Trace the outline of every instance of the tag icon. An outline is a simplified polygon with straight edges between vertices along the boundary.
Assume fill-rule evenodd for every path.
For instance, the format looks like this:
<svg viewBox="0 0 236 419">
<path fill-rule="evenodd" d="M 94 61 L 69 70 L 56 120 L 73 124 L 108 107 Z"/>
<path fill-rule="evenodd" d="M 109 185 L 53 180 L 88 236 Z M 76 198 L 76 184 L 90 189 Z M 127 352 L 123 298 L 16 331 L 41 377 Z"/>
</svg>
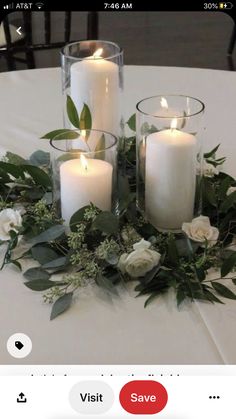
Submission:
<svg viewBox="0 0 236 419">
<path fill-rule="evenodd" d="M 20 341 L 15 341 L 15 347 L 19 350 L 21 350 L 24 346 L 22 342 Z"/>
</svg>

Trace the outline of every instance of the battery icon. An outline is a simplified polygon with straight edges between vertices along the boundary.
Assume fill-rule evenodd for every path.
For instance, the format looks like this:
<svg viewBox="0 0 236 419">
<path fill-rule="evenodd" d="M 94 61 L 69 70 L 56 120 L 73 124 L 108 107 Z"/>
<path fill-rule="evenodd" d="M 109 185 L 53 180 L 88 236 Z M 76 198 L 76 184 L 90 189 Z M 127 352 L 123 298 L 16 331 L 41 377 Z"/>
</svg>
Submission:
<svg viewBox="0 0 236 419">
<path fill-rule="evenodd" d="M 233 8 L 233 4 L 230 2 L 221 2 L 223 3 L 219 3 L 219 9 L 224 10 L 229 10 Z"/>
</svg>

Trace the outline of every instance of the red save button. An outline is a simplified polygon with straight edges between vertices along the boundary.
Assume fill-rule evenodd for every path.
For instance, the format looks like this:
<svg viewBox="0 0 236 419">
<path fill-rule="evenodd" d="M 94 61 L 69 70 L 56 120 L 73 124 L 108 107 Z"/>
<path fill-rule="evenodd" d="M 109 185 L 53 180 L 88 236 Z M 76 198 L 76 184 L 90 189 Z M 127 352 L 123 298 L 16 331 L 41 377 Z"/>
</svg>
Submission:
<svg viewBox="0 0 236 419">
<path fill-rule="evenodd" d="M 167 403 L 168 397 L 167 391 L 163 385 L 155 381 L 145 380 L 135 380 L 137 381 L 132 381 L 124 385 L 120 392 L 120 402 L 123 409 L 132 414 L 154 414 L 158 413 L 163 410 Z"/>
</svg>

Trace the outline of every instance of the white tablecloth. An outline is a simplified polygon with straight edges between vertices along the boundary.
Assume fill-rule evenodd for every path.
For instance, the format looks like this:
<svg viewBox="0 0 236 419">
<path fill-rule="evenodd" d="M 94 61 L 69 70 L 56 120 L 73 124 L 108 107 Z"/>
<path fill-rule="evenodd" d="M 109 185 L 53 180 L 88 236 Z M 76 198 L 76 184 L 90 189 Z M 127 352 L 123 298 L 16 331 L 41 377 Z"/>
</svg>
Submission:
<svg viewBox="0 0 236 419">
<path fill-rule="evenodd" d="M 236 301 L 227 300 L 225 305 L 214 305 L 203 303 L 186 304 L 178 311 L 172 295 L 161 297 L 144 310 L 144 298 L 134 299 L 132 291 L 124 292 L 121 299 L 111 303 L 103 299 L 100 292 L 91 291 L 80 296 L 69 311 L 50 323 L 49 318 L 51 307 L 43 303 L 40 293 L 30 291 L 23 284 L 24 278 L 13 268 L 8 267 L 0 273 L 0 363 L 53 364 L 236 364 L 236 335 L 235 331 L 236 317 Z M 160 67 L 126 66 L 125 71 L 125 112 L 126 120 L 135 110 L 135 105 L 140 99 L 157 94 L 184 94 L 200 98 L 206 105 L 204 124 L 206 128 L 204 136 L 205 150 L 222 142 L 222 155 L 226 154 L 228 158 L 227 168 L 236 177 L 235 152 L 236 119 L 235 115 L 236 93 L 236 74 L 232 72 L 184 68 Z M 48 141 L 38 139 L 42 134 L 62 126 L 62 107 L 60 73 L 60 69 L 41 69 L 0 74 L 0 151 L 9 150 L 26 157 L 38 148 L 48 150 Z M 6 342 L 9 336 L 17 332 L 27 333 L 33 341 L 33 350 L 29 357 L 19 361 L 11 358 L 6 349 Z"/>
</svg>

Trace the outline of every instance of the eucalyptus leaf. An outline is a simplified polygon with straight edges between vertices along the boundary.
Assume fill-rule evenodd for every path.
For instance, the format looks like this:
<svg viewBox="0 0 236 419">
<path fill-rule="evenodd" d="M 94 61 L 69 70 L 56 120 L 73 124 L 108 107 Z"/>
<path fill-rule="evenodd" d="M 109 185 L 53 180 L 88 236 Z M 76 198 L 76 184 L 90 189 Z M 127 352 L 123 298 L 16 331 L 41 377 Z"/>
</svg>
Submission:
<svg viewBox="0 0 236 419">
<path fill-rule="evenodd" d="M 67 96 L 67 103 L 66 101 L 67 114 L 70 121 L 74 127 L 79 129 L 80 127 L 80 121 L 76 107 L 72 99 L 68 94 Z"/>
<path fill-rule="evenodd" d="M 37 236 L 31 239 L 31 244 L 35 245 L 36 244 L 53 241 L 62 236 L 65 232 L 65 226 L 61 225 L 54 225 Z"/>
<path fill-rule="evenodd" d="M 229 273 L 230 273 L 236 264 L 236 252 L 235 252 L 232 254 L 227 258 L 223 261 L 221 268 L 221 276 L 224 277 Z"/>
<path fill-rule="evenodd" d="M 222 200 L 226 198 L 226 194 L 228 189 L 231 185 L 232 180 L 231 179 L 230 177 L 226 177 L 221 183 L 219 188 L 218 195 L 220 200 Z"/>
<path fill-rule="evenodd" d="M 53 200 L 52 192 L 46 192 L 43 196 L 42 198 L 46 203 L 48 205 L 52 204 Z"/>
<path fill-rule="evenodd" d="M 50 278 L 50 274 L 46 271 L 43 269 L 39 267 L 34 267 L 36 268 L 31 268 L 24 272 L 24 277 L 29 280 L 47 280 Z"/>
<path fill-rule="evenodd" d="M 57 317 L 69 309 L 72 303 L 73 292 L 72 292 L 65 294 L 58 299 L 57 299 L 52 308 L 50 319 L 51 320 L 55 319 Z"/>
<path fill-rule="evenodd" d="M 48 279 L 38 279 L 36 280 L 31 280 L 27 282 L 24 283 L 26 287 L 27 287 L 34 291 L 43 291 L 51 288 L 55 286 L 56 284 L 55 282 Z"/>
<path fill-rule="evenodd" d="M 48 166 L 50 163 L 50 153 L 46 152 L 42 150 L 37 150 L 30 156 L 29 161 L 31 165 L 40 166 Z"/>
<path fill-rule="evenodd" d="M 36 260 L 42 265 L 46 264 L 56 259 L 58 259 L 58 252 L 57 254 L 54 250 L 47 246 L 36 246 L 31 248 L 31 253 L 34 259 Z"/>
<path fill-rule="evenodd" d="M 92 224 L 92 229 L 98 230 L 104 233 L 109 235 L 112 234 L 116 234 L 118 233 L 119 225 L 119 221 L 117 217 L 115 215 L 108 211 L 104 211 L 104 212 L 99 213 Z"/>
<path fill-rule="evenodd" d="M 44 171 L 38 167 L 31 165 L 23 165 L 21 166 L 20 166 L 23 171 L 29 174 L 37 185 L 40 185 L 44 187 L 51 187 L 52 183 L 51 179 L 50 178 L 45 171 Z"/>
<path fill-rule="evenodd" d="M 113 284 L 111 280 L 110 280 L 105 276 L 101 274 L 98 274 L 96 278 L 96 282 L 99 286 L 107 291 L 112 294 L 117 295 L 118 295 L 117 291 Z"/>
<path fill-rule="evenodd" d="M 236 191 L 234 192 L 233 192 L 229 195 L 226 198 L 222 203 L 220 207 L 220 212 L 226 213 L 232 206 L 236 204 Z"/>
<path fill-rule="evenodd" d="M 44 264 L 43 267 L 45 269 L 51 269 L 60 268 L 68 265 L 69 262 L 67 257 L 66 256 L 62 256 L 62 257 L 55 259 L 49 262 Z"/>
<path fill-rule="evenodd" d="M 71 231 L 77 231 L 76 225 L 83 221 L 84 221 L 84 217 L 86 210 L 90 208 L 90 205 L 87 205 L 81 208 L 73 214 L 70 220 L 70 227 Z"/>
<path fill-rule="evenodd" d="M 23 195 L 24 197 L 24 199 L 28 199 L 30 201 L 34 201 L 42 199 L 45 194 L 40 185 L 34 185 L 32 188 L 28 189 L 25 190 Z"/>
<path fill-rule="evenodd" d="M 7 162 L 14 165 L 18 165 L 25 164 L 26 162 L 26 160 L 20 156 L 16 154 L 9 151 L 8 150 L 5 156 L 7 158 Z"/>
<path fill-rule="evenodd" d="M 24 173 L 22 169 L 22 166 L 17 165 L 0 161 L 0 169 L 1 169 L 5 172 L 11 175 L 15 178 L 24 178 Z"/>
</svg>

